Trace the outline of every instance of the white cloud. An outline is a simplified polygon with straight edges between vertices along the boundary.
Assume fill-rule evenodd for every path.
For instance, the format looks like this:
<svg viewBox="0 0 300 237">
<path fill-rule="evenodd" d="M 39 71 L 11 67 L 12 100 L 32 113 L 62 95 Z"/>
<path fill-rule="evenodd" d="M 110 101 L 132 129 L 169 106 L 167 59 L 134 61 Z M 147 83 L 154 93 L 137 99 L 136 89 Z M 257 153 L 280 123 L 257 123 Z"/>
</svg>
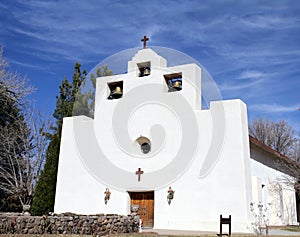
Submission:
<svg viewBox="0 0 300 237">
<path fill-rule="evenodd" d="M 249 106 L 250 110 L 259 111 L 259 112 L 268 113 L 273 113 L 290 112 L 294 112 L 300 109 L 300 104 L 286 106 L 275 104 L 254 104 L 256 105 L 251 105 Z"/>
<path fill-rule="evenodd" d="M 45 66 L 35 64 L 29 63 L 20 62 L 20 61 L 13 59 L 12 60 L 11 58 L 10 63 L 22 66 L 23 67 L 36 69 L 40 70 L 44 70 L 45 68 Z"/>
<path fill-rule="evenodd" d="M 281 29 L 285 29 L 297 27 L 299 23 L 297 18 L 288 16 L 282 16 L 271 14 L 270 15 L 264 14 L 254 14 L 249 16 L 241 18 L 241 23 L 245 24 L 246 26 L 255 28 L 272 29 L 276 28 Z"/>
<path fill-rule="evenodd" d="M 3 4 L 5 3 L 0 2 L 0 8 L 7 9 L 8 9 L 7 5 Z"/>
<path fill-rule="evenodd" d="M 272 27 L 279 22 L 290 22 L 295 18 L 291 17 L 286 19 L 281 15 L 274 17 L 268 14 L 264 15 L 254 13 L 249 16 L 241 14 L 246 11 L 241 7 L 252 4 L 238 4 L 225 14 L 212 3 L 201 4 L 197 1 L 184 2 L 180 1 L 174 1 L 170 4 L 165 4 L 158 1 L 151 2 L 100 1 L 91 1 L 87 3 L 69 0 L 48 2 L 37 0 L 27 2 L 19 1 L 23 8 L 15 8 L 12 14 L 20 24 L 22 28 L 10 28 L 16 33 L 40 41 L 44 44 L 51 44 L 50 47 L 38 47 L 38 43 L 28 42 L 31 48 L 51 53 L 62 51 L 67 48 L 73 48 L 67 51 L 67 55 L 63 54 L 67 59 L 75 56 L 73 52 L 75 49 L 81 57 L 86 57 L 85 55 L 97 53 L 97 49 L 104 53 L 116 52 L 116 48 L 122 49 L 139 46 L 139 38 L 134 41 L 133 37 L 141 37 L 145 34 L 150 35 L 154 46 L 156 42 L 172 41 L 172 39 L 181 40 L 178 44 L 202 46 L 214 50 L 218 56 L 235 59 L 241 67 L 253 60 L 254 56 L 258 61 L 267 54 L 274 51 L 271 45 L 272 50 L 264 49 L 265 45 L 257 45 L 243 49 L 239 46 L 245 25 L 254 24 L 260 25 L 266 20 L 268 26 Z M 161 35 L 171 33 L 168 40 Z M 227 3 L 221 7 L 229 7 Z M 115 44 L 110 43 L 113 39 Z M 143 11 L 143 14 L 136 14 Z M 161 38 L 156 38 L 157 34 Z"/>
<path fill-rule="evenodd" d="M 236 79 L 252 79 L 265 78 L 270 76 L 266 73 L 260 72 L 261 71 L 251 70 L 246 70 L 241 73 L 241 75 Z"/>
<path fill-rule="evenodd" d="M 244 89 L 254 89 L 259 85 L 266 82 L 270 76 L 270 74 L 266 73 L 256 70 L 243 70 L 240 74 L 236 76 L 232 76 L 231 80 L 227 80 L 222 84 L 220 85 L 220 89 L 223 91 L 234 91 L 234 90 L 238 91 Z"/>
<path fill-rule="evenodd" d="M 37 69 L 39 77 L 43 72 L 41 68 L 45 65 L 60 64 L 54 72 L 63 75 L 69 70 L 66 65 L 78 60 L 85 66 L 102 60 L 108 56 L 125 49 L 142 46 L 140 40 L 145 34 L 150 38 L 149 46 L 164 46 L 180 50 L 192 56 L 205 66 L 218 82 L 225 98 L 241 98 L 248 104 L 251 112 L 256 114 L 273 113 L 274 117 L 278 117 L 280 112 L 291 112 L 298 108 L 298 93 L 300 89 L 297 83 L 299 72 L 300 59 L 299 34 L 300 30 L 299 5 L 288 2 L 263 2 L 258 0 L 248 1 L 225 2 L 192 0 L 188 1 L 161 1 L 157 0 L 149 1 L 122 1 L 96 0 L 82 1 L 72 0 L 56 1 L 30 0 L 0 1 L 0 29 L 0 44 L 4 45 L 8 50 L 11 62 L 22 66 L 21 70 Z M 183 63 L 174 57 L 173 62 Z M 294 104 L 294 106 L 284 106 L 280 104 Z M 49 73 L 49 68 L 45 68 L 45 74 Z M 289 114 L 295 117 L 295 112 Z"/>
<path fill-rule="evenodd" d="M 243 89 L 253 88 L 253 87 L 263 83 L 266 80 L 262 79 L 258 79 L 260 80 L 254 80 L 250 82 L 246 83 L 242 83 L 228 84 L 223 84 L 219 86 L 220 90 L 223 91 L 239 91 Z"/>
</svg>

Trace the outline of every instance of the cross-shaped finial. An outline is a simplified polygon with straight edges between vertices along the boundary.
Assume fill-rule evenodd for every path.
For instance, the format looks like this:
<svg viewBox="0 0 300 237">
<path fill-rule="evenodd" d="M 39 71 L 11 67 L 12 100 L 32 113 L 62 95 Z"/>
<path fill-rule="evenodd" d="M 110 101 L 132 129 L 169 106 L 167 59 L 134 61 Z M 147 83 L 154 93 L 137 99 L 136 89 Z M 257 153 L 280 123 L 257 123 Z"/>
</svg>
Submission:
<svg viewBox="0 0 300 237">
<path fill-rule="evenodd" d="M 148 38 L 145 36 L 144 35 L 143 39 L 140 40 L 143 41 L 143 46 L 145 50 L 146 47 L 146 41 L 147 41 L 150 39 Z"/>
</svg>

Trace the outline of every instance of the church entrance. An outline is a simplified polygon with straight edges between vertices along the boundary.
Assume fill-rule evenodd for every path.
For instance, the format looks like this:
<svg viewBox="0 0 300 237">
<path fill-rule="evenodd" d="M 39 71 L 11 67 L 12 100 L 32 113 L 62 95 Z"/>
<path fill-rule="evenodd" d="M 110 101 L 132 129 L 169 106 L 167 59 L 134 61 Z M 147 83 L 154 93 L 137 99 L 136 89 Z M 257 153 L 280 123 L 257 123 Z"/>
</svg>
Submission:
<svg viewBox="0 0 300 237">
<path fill-rule="evenodd" d="M 151 192 L 129 192 L 131 200 L 131 205 L 139 205 L 138 215 L 140 215 L 140 217 L 142 220 L 142 227 L 153 227 L 154 223 L 154 191 L 149 191 Z"/>
</svg>

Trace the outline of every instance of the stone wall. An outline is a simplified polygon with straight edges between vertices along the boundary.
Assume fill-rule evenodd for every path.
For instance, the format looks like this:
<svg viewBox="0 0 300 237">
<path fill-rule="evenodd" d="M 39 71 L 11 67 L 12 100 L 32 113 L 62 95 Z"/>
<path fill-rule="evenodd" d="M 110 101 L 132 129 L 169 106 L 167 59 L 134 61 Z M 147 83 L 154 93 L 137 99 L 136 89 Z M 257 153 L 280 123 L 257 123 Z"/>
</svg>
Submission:
<svg viewBox="0 0 300 237">
<path fill-rule="evenodd" d="M 111 215 L 78 215 L 69 213 L 71 214 L 63 214 L 51 216 L 32 216 L 10 215 L 6 215 L 4 214 L 0 215 L 0 234 L 6 234 L 10 233 L 15 234 L 73 234 L 101 236 L 109 234 L 128 233 L 138 232 L 139 222 L 139 217 L 132 215 L 127 216 Z"/>
</svg>

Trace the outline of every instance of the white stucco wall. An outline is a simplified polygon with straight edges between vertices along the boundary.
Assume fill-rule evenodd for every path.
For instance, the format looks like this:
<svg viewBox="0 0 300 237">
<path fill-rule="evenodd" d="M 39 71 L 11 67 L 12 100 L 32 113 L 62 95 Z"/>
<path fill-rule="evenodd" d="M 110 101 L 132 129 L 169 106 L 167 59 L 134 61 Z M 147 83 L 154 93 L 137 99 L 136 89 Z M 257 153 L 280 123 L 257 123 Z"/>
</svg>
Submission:
<svg viewBox="0 0 300 237">
<path fill-rule="evenodd" d="M 247 156 L 243 158 L 243 152 L 248 148 L 243 146 L 240 137 L 244 135 L 237 131 L 243 126 L 240 115 L 245 106 L 241 101 L 227 101 L 223 103 L 226 115 L 226 137 L 232 134 L 225 142 L 220 158 L 210 174 L 203 178 L 199 178 L 199 172 L 204 158 L 211 142 L 209 134 L 211 127 L 209 123 L 211 115 L 210 111 L 203 111 L 198 118 L 202 122 L 200 126 L 202 145 L 196 158 L 186 173 L 171 185 L 175 192 L 175 198 L 170 206 L 166 203 L 167 187 L 155 191 L 155 222 L 154 227 L 163 229 L 216 230 L 218 226 L 220 213 L 226 216 L 232 214 L 234 223 L 232 231 L 247 231 L 249 216 L 248 204 L 251 193 L 251 187 L 247 186 L 249 177 L 246 172 Z M 71 212 L 87 214 L 94 213 L 106 213 L 129 214 L 129 198 L 127 193 L 111 188 L 112 195 L 108 205 L 104 205 L 104 193 L 106 186 L 91 175 L 82 162 L 81 154 L 77 150 L 76 138 L 74 140 L 73 123 L 76 119 L 86 131 L 92 128 L 92 120 L 82 116 L 71 118 L 65 118 L 62 139 L 61 151 L 59 165 L 55 210 L 56 213 L 71 211 Z M 215 105 L 222 102 L 213 102 L 210 109 L 215 111 Z M 149 190 L 145 186 L 143 190 Z"/>
<path fill-rule="evenodd" d="M 250 232 L 251 216 L 249 207 L 252 200 L 252 187 L 250 163 L 248 128 L 246 105 L 241 100 L 219 101 L 212 102 L 209 110 L 201 110 L 201 68 L 194 64 L 190 64 L 167 68 L 166 61 L 148 48 L 139 52 L 128 65 L 128 74 L 101 78 L 97 79 L 95 116 L 94 120 L 81 116 L 64 119 L 59 164 L 55 208 L 55 213 L 72 212 L 85 214 L 98 213 L 130 214 L 130 200 L 127 191 L 155 191 L 154 228 L 167 229 L 199 230 L 218 231 L 220 213 L 224 216 L 232 215 L 232 232 Z M 184 142 L 192 142 L 198 138 L 198 146 L 191 163 L 177 178 L 158 186 L 153 184 L 172 174 L 172 170 L 153 178 L 153 173 L 168 166 L 179 151 L 178 150 Z M 176 72 L 182 72 L 183 78 L 183 89 L 178 92 L 168 93 L 163 74 Z M 160 103 L 147 103 L 129 109 L 130 103 L 119 106 L 129 100 L 135 90 L 137 93 L 134 99 L 138 101 L 149 95 L 172 104 L 168 108 Z M 107 100 L 108 92 L 107 82 L 123 81 L 123 98 L 118 100 Z M 185 116 L 195 116 L 196 120 L 197 137 L 189 136 L 184 140 L 182 138 Z M 144 155 L 136 148 L 135 139 L 142 135 L 148 137 L 151 141 L 153 151 L 159 151 Z M 144 78 L 137 78 L 136 63 L 140 61 L 151 61 L 151 75 Z M 178 106 L 178 98 L 185 100 L 192 114 L 187 113 L 180 117 L 172 110 L 172 106 Z M 162 147 L 150 129 L 157 124 L 164 128 L 165 139 Z M 170 206 L 167 202 L 167 190 L 170 185 L 175 192 L 175 196 Z M 111 199 L 106 206 L 104 202 L 104 191 L 109 186 L 111 193 Z M 139 166 L 145 171 L 139 183 L 135 172 Z M 128 117 L 116 116 L 117 109 L 122 109 L 125 115 L 127 110 L 132 111 Z M 120 132 L 129 134 L 123 144 L 116 135 Z M 116 187 L 112 182 L 117 177 L 123 185 L 121 189 Z M 150 88 L 146 93 L 137 94 L 143 88 Z M 189 159 L 188 154 L 183 154 L 181 159 Z M 95 164 L 92 168 L 86 164 Z M 101 174 L 94 175 L 100 170 Z M 103 158 L 110 158 L 107 162 Z M 120 172 L 115 171 L 117 166 Z"/>
<path fill-rule="evenodd" d="M 267 214 L 269 217 L 269 225 L 288 225 L 297 224 L 296 203 L 296 199 L 295 192 L 294 188 L 288 185 L 283 182 L 285 174 L 281 172 L 262 164 L 254 159 L 251 159 L 251 163 L 252 179 L 256 181 L 253 182 L 253 202 L 257 203 L 260 202 L 268 209 Z"/>
<path fill-rule="evenodd" d="M 79 138 L 75 138 L 76 134 L 74 134 L 74 123 L 76 128 L 78 125 L 87 131 L 93 127 L 93 120 L 84 116 L 77 116 L 70 118 L 64 118 L 61 142 L 60 155 L 58 170 L 55 205 L 54 212 L 57 213 L 71 212 L 81 214 L 94 214 L 101 213 L 112 214 L 117 213 L 123 215 L 127 215 L 129 211 L 129 198 L 128 194 L 115 190 L 109 202 L 109 206 L 104 204 L 104 192 L 107 186 L 103 184 L 92 175 L 84 164 L 82 159 L 84 159 L 78 150 L 79 142 L 88 147 L 89 140 L 84 141 Z"/>
</svg>

